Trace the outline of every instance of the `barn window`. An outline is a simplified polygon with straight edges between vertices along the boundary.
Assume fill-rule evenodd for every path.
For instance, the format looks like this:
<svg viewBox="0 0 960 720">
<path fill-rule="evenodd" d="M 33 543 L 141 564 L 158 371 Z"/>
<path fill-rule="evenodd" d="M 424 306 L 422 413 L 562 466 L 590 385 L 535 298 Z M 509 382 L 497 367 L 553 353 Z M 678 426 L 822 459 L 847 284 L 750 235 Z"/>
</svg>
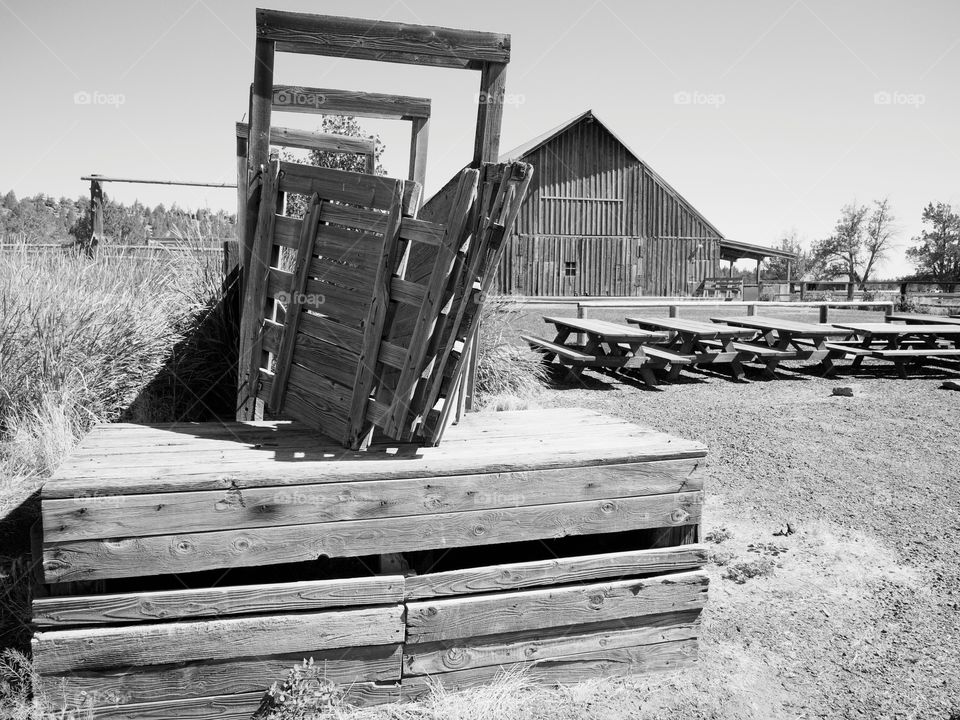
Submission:
<svg viewBox="0 0 960 720">
<path fill-rule="evenodd" d="M 564 266 L 564 277 L 572 277 L 576 276 L 577 272 L 577 265 L 575 261 L 565 261 Z"/>
</svg>

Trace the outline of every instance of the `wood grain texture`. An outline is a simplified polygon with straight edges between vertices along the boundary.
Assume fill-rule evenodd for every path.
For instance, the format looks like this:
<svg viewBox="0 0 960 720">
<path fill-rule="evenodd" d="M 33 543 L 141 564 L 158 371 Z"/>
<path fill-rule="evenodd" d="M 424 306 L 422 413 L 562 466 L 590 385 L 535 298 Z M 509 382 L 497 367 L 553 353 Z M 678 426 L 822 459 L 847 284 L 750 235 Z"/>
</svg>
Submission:
<svg viewBox="0 0 960 720">
<path fill-rule="evenodd" d="M 511 633 L 429 643 L 405 645 L 403 653 L 403 676 L 422 675 L 517 663 L 563 658 L 606 650 L 633 648 L 671 641 L 695 640 L 699 637 L 700 627 L 698 620 L 700 614 L 698 610 L 632 618 L 619 618 L 613 621 L 577 626 L 566 626 L 550 629 Z"/>
<path fill-rule="evenodd" d="M 692 544 L 679 547 L 557 558 L 549 560 L 502 564 L 432 573 L 408 577 L 404 584 L 404 597 L 408 600 L 502 591 L 548 585 L 556 585 L 593 580 L 660 573 L 668 573 L 698 569 L 706 563 L 707 555 L 705 546 Z"/>
<path fill-rule="evenodd" d="M 44 551 L 44 575 L 47 583 L 113 577 L 134 577 L 143 574 L 146 566 L 151 574 L 181 573 L 220 568 L 262 565 L 312 560 L 321 556 L 342 557 L 493 544 L 700 523 L 702 492 L 688 492 L 661 495 L 395 518 L 387 522 L 377 519 L 106 540 L 82 540 L 46 544 Z"/>
<path fill-rule="evenodd" d="M 538 662 L 522 664 L 525 677 L 534 682 L 545 684 L 560 684 L 575 683 L 599 677 L 617 677 L 675 670 L 692 664 L 696 660 L 698 645 L 697 640 L 681 640 L 633 648 L 621 648 L 599 651 Z M 491 666 L 425 676 L 403 677 L 401 690 L 402 700 L 417 700 L 430 694 L 437 683 L 449 691 L 462 690 L 492 683 L 505 672 L 516 671 L 519 665 Z"/>
<path fill-rule="evenodd" d="M 32 622 L 41 627 L 111 624 L 130 622 L 153 621 L 279 612 L 314 611 L 335 607 L 395 604 L 403 599 L 403 576 L 385 576 L 274 583 L 257 585 L 186 589 L 181 590 L 36 598 L 32 605 Z"/>
<path fill-rule="evenodd" d="M 263 693 L 254 693 L 214 696 L 192 699 L 137 703 L 96 708 L 93 712 L 93 720 L 171 720 L 171 718 L 201 720 L 248 720 L 261 707 Z M 356 683 L 345 689 L 344 699 L 347 704 L 361 707 L 399 701 L 400 697 L 400 687 L 398 683 Z"/>
<path fill-rule="evenodd" d="M 273 110 L 314 114 L 341 115 L 400 120 L 429 119 L 431 112 L 431 102 L 429 98 L 312 87 L 280 85 L 274 84 L 273 89 Z"/>
<path fill-rule="evenodd" d="M 280 51 L 316 54 L 337 57 L 445 67 L 473 67 L 478 62 L 489 61 L 507 63 L 510 56 L 510 35 L 353 18 L 257 9 L 257 38 L 275 41 Z"/>
<path fill-rule="evenodd" d="M 279 191 L 310 195 L 316 193 L 323 199 L 383 210 L 389 210 L 398 185 L 402 188 L 403 210 L 406 214 L 410 206 L 419 199 L 419 187 L 415 182 L 395 180 L 385 177 L 286 162 L 280 162 Z"/>
<path fill-rule="evenodd" d="M 83 447 L 113 442 L 112 434 L 119 434 L 118 443 L 129 433 L 136 445 L 148 448 L 168 442 L 193 441 L 209 438 L 236 442 L 236 453 L 246 452 L 243 467 L 213 463 L 190 462 L 189 445 L 174 463 L 162 454 L 142 453 L 137 467 L 120 467 L 114 470 L 101 463 L 88 468 L 62 467 L 43 487 L 43 498 L 191 491 L 317 483 L 319 476 L 326 482 L 435 477 L 446 475 L 509 472 L 647 462 L 661 460 L 704 457 L 706 450 L 702 444 L 650 431 L 628 423 L 600 420 L 603 416 L 590 411 L 544 410 L 467 415 L 449 434 L 442 445 L 431 449 L 404 444 L 375 445 L 365 452 L 347 451 L 329 439 L 315 437 L 302 447 L 320 460 L 300 460 L 296 452 L 244 447 L 244 436 L 251 435 L 263 443 L 264 426 L 237 424 L 178 424 L 172 428 L 100 427 Z M 297 425 L 273 425 L 277 437 L 297 432 Z M 555 430 L 561 426 L 584 428 L 574 443 L 569 433 Z M 590 434 L 593 421 L 597 423 L 595 436 Z M 499 440 L 499 451 L 491 450 Z"/>
<path fill-rule="evenodd" d="M 403 605 L 394 605 L 355 609 L 293 614 L 95 628 L 37 632 L 32 639 L 33 660 L 42 674 L 62 673 L 76 669 L 107 668 L 256 656 L 268 648 L 272 654 L 299 653 L 324 649 L 400 643 L 403 639 Z"/>
<path fill-rule="evenodd" d="M 703 489 L 701 462 L 695 458 L 635 464 L 504 473 L 485 473 L 417 479 L 384 480 L 308 485 L 193 492 L 49 499 L 41 504 L 45 540 L 49 543 L 92 538 L 115 538 L 165 534 L 175 527 L 179 533 L 420 515 L 648 495 L 658 495 Z"/>
<path fill-rule="evenodd" d="M 705 603 L 709 579 L 704 571 L 690 571 L 665 576 L 500 593 L 407 603 L 406 623 L 408 644 L 574 625 L 650 615 L 701 609 Z"/>
<path fill-rule="evenodd" d="M 375 152 L 375 141 L 371 138 L 366 138 L 273 126 L 270 130 L 270 144 L 276 146 L 315 150 L 327 152 L 354 154 L 367 154 Z M 236 133 L 238 138 L 246 139 L 249 134 L 249 127 L 246 123 L 238 122 L 236 126 Z"/>
<path fill-rule="evenodd" d="M 68 703 L 80 704 L 84 696 L 105 700 L 111 698 L 122 700 L 122 704 L 177 700 L 210 696 L 266 692 L 273 681 L 281 681 L 293 666 L 311 658 L 327 680 L 338 685 L 398 682 L 401 674 L 401 645 L 390 645 L 308 651 L 283 655 L 268 655 L 219 661 L 203 660 L 189 663 L 130 667 L 123 666 L 106 670 L 74 671 L 67 675 L 43 675 L 43 685 L 53 697 L 65 697 Z"/>
</svg>

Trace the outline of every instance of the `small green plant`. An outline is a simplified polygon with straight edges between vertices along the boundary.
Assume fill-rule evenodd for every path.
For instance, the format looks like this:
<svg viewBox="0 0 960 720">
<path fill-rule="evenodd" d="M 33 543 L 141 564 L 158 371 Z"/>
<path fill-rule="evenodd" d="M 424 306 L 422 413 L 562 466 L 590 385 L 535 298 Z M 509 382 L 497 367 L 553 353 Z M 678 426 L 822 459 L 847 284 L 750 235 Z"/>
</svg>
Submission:
<svg viewBox="0 0 960 720">
<path fill-rule="evenodd" d="M 325 678 L 323 670 L 315 665 L 312 657 L 294 665 L 281 682 L 275 682 L 266 694 L 263 704 L 255 716 L 264 720 L 302 720 L 313 717 L 341 704 L 343 699 L 342 690 Z"/>
<path fill-rule="evenodd" d="M 726 527 L 721 527 L 710 531 L 704 535 L 704 540 L 710 543 L 719 544 L 733 537 L 733 535 Z"/>
<path fill-rule="evenodd" d="M 773 575 L 776 565 L 774 561 L 769 557 L 761 557 L 757 559 L 729 565 L 724 574 L 724 577 L 738 584 L 744 584 L 750 579 L 761 577 L 767 577 Z"/>
</svg>

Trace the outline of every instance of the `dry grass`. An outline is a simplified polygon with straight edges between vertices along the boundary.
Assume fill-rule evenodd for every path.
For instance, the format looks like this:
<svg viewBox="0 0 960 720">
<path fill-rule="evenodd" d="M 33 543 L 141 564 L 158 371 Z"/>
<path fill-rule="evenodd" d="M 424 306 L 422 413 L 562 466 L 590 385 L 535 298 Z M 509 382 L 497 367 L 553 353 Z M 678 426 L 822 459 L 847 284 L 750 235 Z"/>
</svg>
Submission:
<svg viewBox="0 0 960 720">
<path fill-rule="evenodd" d="M 479 406 L 499 410 L 517 410 L 528 409 L 538 396 L 546 378 L 546 372 L 543 363 L 530 351 L 517 345 L 518 322 L 524 315 L 523 306 L 510 298 L 501 296 L 489 296 L 484 306 L 481 318 L 479 351 L 476 384 Z"/>
</svg>

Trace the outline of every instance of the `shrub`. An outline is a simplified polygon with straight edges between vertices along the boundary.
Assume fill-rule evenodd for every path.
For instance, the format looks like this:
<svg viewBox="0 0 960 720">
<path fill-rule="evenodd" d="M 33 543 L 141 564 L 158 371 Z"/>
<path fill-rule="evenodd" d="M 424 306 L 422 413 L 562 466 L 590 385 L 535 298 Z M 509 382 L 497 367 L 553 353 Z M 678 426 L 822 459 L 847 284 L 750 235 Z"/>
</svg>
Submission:
<svg viewBox="0 0 960 720">
<path fill-rule="evenodd" d="M 476 385 L 477 401 L 480 406 L 498 409 L 522 409 L 539 394 L 546 377 L 546 371 L 542 362 L 527 349 L 516 344 L 520 331 L 514 326 L 522 314 L 522 306 L 510 298 L 499 296 L 489 296 L 485 302 L 481 318 Z"/>
</svg>

